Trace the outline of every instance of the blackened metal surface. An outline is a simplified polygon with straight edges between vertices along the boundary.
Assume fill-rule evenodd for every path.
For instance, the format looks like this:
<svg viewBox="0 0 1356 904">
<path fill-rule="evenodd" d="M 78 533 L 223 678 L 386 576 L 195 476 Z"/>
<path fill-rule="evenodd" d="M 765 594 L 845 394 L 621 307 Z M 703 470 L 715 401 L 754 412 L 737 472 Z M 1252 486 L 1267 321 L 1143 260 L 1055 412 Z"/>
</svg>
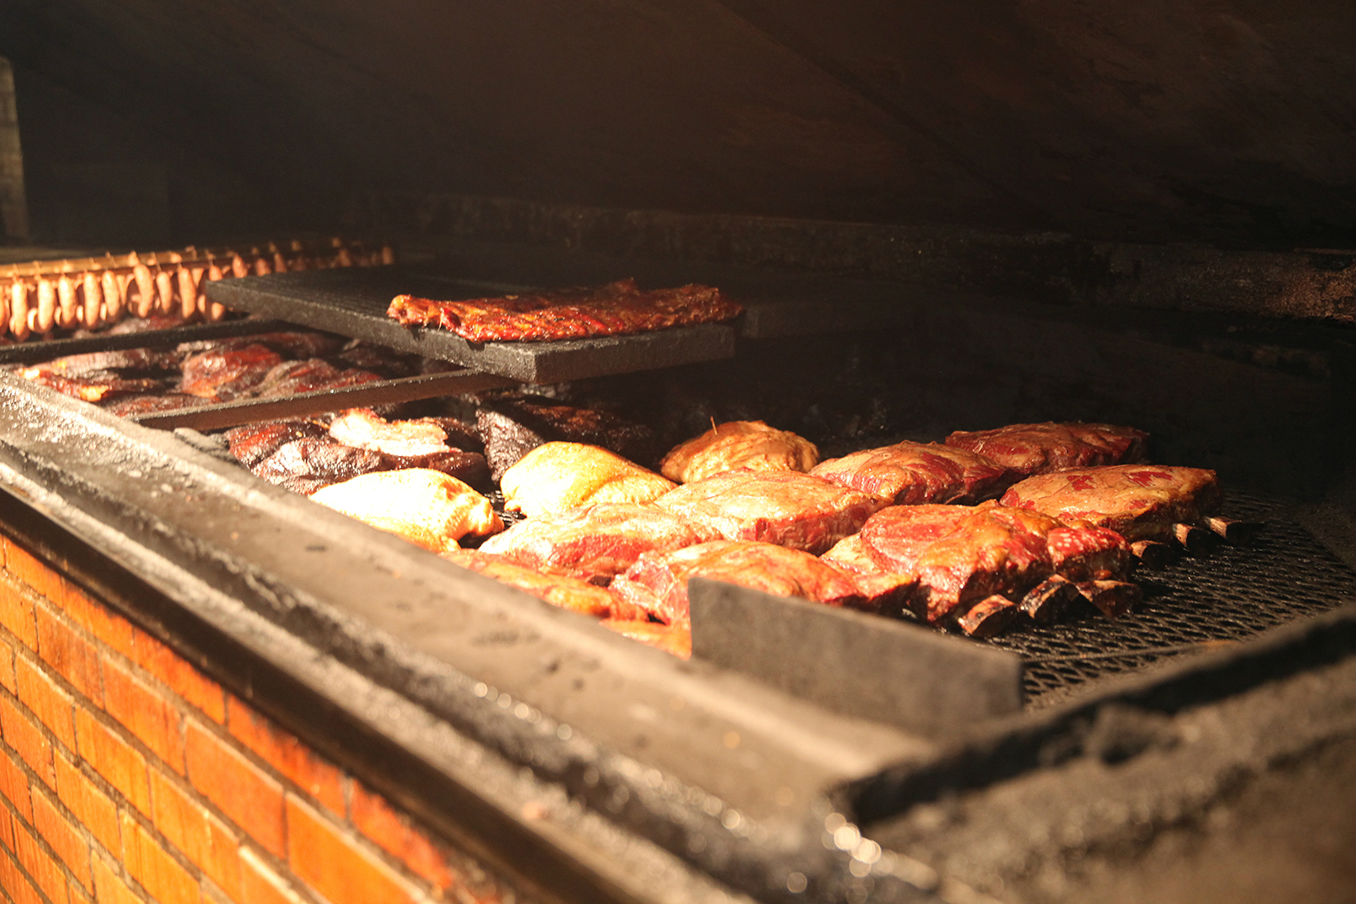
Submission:
<svg viewBox="0 0 1356 904">
<path fill-rule="evenodd" d="M 1135 611 L 1117 621 L 1091 615 L 1074 623 L 1034 627 L 991 639 L 989 644 L 1020 654 L 1025 663 L 1025 688 L 1030 706 L 1039 707 L 1063 700 L 1088 682 L 1114 674 L 1142 669 L 1168 658 L 1244 642 L 1274 627 L 1341 607 L 1356 599 L 1356 576 L 1288 515 L 1286 507 L 1274 500 L 1236 493 L 1229 496 L 1228 514 L 1236 519 L 1262 522 L 1262 531 L 1247 545 L 1220 544 L 1208 557 L 1185 556 L 1159 571 L 1140 570 L 1137 579 L 1145 589 L 1145 601 Z"/>
<path fill-rule="evenodd" d="M 246 318 L 212 323 L 194 324 L 169 328 L 119 333 L 104 333 L 85 337 L 40 341 L 33 341 L 0 347 L 0 365 L 33 363 L 81 353 L 120 349 L 173 346 L 179 343 L 259 334 L 286 330 L 292 328 L 289 324 L 276 320 L 256 318 Z"/>
<path fill-rule="evenodd" d="M 990 718 L 1019 712 L 1022 706 L 1021 683 L 1022 665 L 1019 657 L 942 636 L 925 627 L 770 594 L 695 577 L 688 585 L 692 612 L 693 656 L 746 674 L 833 711 L 889 723 L 922 732 L 962 728 Z M 949 681 L 940 676 L 964 676 L 963 680 Z"/>
<path fill-rule="evenodd" d="M 299 393 L 280 398 L 254 398 L 158 412 L 130 415 L 128 419 L 145 426 L 166 429 L 186 427 L 202 430 L 220 429 L 263 420 L 297 417 L 345 408 L 379 405 L 469 393 L 513 384 L 506 378 L 464 370 L 427 374 L 371 382 L 358 385 Z"/>
<path fill-rule="evenodd" d="M 370 341 L 398 350 L 439 358 L 527 383 L 546 383 L 652 369 L 731 357 L 734 352 L 734 329 L 726 324 L 702 324 L 628 335 L 548 342 L 500 342 L 472 343 L 448 331 L 404 326 L 385 315 L 390 301 L 397 293 L 451 299 L 520 292 L 531 287 L 480 282 L 423 268 L 397 266 L 310 271 L 218 281 L 207 286 L 208 299 L 234 310 L 245 310 Z"/>
</svg>

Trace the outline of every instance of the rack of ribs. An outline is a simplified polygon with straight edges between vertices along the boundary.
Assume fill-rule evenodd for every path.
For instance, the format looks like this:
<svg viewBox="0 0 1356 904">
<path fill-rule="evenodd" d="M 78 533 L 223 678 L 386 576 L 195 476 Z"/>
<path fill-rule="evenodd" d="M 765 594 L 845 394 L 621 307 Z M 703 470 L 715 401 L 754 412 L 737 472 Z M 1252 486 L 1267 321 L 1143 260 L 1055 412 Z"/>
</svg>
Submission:
<svg viewBox="0 0 1356 904">
<path fill-rule="evenodd" d="M 1038 621 L 1052 621 L 1083 599 L 1112 618 L 1129 610 L 1141 598 L 1138 586 L 1127 581 L 1135 561 L 1126 540 L 1115 531 L 1099 527 L 1070 525 L 1040 513 L 1003 507 L 992 501 L 975 506 L 931 504 L 886 507 L 869 518 L 858 533 L 843 539 L 820 558 L 855 578 L 864 596 L 875 597 L 886 591 L 906 596 L 907 604 L 922 621 L 939 626 L 956 626 L 969 635 L 986 636 L 1003 631 L 1022 614 Z"/>
<path fill-rule="evenodd" d="M 614 579 L 609 589 L 621 600 L 670 625 L 690 625 L 690 606 L 687 585 L 691 577 L 705 577 L 781 596 L 795 596 L 830 605 L 859 606 L 864 601 L 854 582 L 847 576 L 808 553 L 783 546 L 753 541 L 716 540 L 668 552 L 643 553 L 626 572 Z"/>
<path fill-rule="evenodd" d="M 680 486 L 654 500 L 655 504 L 729 539 L 760 541 L 799 549 L 818 554 L 859 529 L 866 519 L 886 503 L 886 499 L 797 471 L 764 471 L 734 470 Z"/>
<path fill-rule="evenodd" d="M 978 453 L 941 444 L 904 441 L 892 445 L 858 451 L 839 458 L 826 460 L 809 471 L 814 476 L 882 497 L 899 504 L 944 503 L 971 503 L 996 495 L 1010 482 L 1006 467 Z"/>
<path fill-rule="evenodd" d="M 722 295 L 717 288 L 694 284 L 642 291 L 633 279 L 623 279 L 601 286 L 564 289 L 546 292 L 464 300 L 434 300 L 402 294 L 395 297 L 388 306 L 388 316 L 405 325 L 442 328 L 473 342 L 500 341 L 547 341 L 622 334 L 731 319 L 742 312 L 742 307 Z"/>
<path fill-rule="evenodd" d="M 1015 478 L 1071 468 L 1139 462 L 1144 460 L 1148 434 L 1136 428 L 1099 423 L 1071 422 L 1044 422 L 1012 425 L 982 431 L 954 431 L 944 441 L 946 445 L 980 454 L 1009 469 Z"/>
<path fill-rule="evenodd" d="M 512 524 L 507 530 L 488 539 L 480 548 L 483 552 L 497 554 L 524 566 L 555 570 L 598 583 L 604 583 L 624 571 L 642 554 L 668 552 L 716 538 L 716 534 L 654 505 L 623 502 L 603 502 L 540 515 Z"/>
<path fill-rule="evenodd" d="M 1135 464 L 1075 469 L 1030 477 L 1010 487 L 1000 500 L 1002 505 L 1043 513 L 1063 520 L 1087 523 L 1116 530 L 1131 541 L 1134 551 L 1150 565 L 1158 565 L 1170 559 L 1179 545 L 1194 553 L 1208 551 L 1216 536 L 1232 542 L 1246 541 L 1260 525 L 1220 517 L 1222 494 L 1215 471 L 1200 468 Z"/>
</svg>

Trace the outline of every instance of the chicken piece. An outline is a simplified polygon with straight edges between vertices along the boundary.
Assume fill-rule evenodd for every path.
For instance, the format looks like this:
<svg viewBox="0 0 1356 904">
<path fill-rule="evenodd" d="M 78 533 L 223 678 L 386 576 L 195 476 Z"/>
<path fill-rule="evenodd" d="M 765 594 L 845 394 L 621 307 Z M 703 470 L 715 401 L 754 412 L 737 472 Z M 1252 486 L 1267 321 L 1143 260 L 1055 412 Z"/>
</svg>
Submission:
<svg viewBox="0 0 1356 904">
<path fill-rule="evenodd" d="M 670 551 L 717 538 L 715 533 L 692 525 L 679 516 L 651 504 L 604 502 L 525 519 L 486 541 L 481 551 L 499 554 L 526 566 L 557 570 L 602 584 L 627 569 L 642 553 Z"/>
<path fill-rule="evenodd" d="M 444 552 L 443 557 L 463 567 L 525 591 L 554 606 L 587 615 L 603 618 L 611 617 L 620 613 L 623 617 L 633 617 L 640 614 L 619 600 L 606 589 L 570 575 L 529 567 L 483 550 L 450 549 Z"/>
<path fill-rule="evenodd" d="M 887 502 L 883 498 L 836 484 L 798 471 L 762 471 L 736 470 L 688 483 L 656 499 L 655 504 L 714 531 L 726 539 L 761 541 L 820 554 L 839 540 L 857 531 L 865 520 Z"/>
<path fill-rule="evenodd" d="M 504 473 L 501 483 L 506 509 L 531 517 L 597 502 L 648 502 L 674 488 L 675 484 L 665 478 L 603 448 L 587 444 L 566 442 L 548 442 L 532 450 Z"/>
<path fill-rule="evenodd" d="M 1012 486 L 1000 500 L 1002 505 L 1038 512 L 1067 521 L 1093 524 L 1116 531 L 1132 541 L 1148 540 L 1170 542 L 1180 533 L 1178 526 L 1204 520 L 1219 510 L 1222 494 L 1214 471 L 1200 468 L 1131 464 L 1067 470 L 1030 477 Z"/>
<path fill-rule="evenodd" d="M 819 462 L 819 453 L 815 445 L 797 434 L 771 427 L 761 421 L 731 421 L 713 425 L 711 430 L 678 445 L 666 454 L 660 464 L 661 474 L 679 483 L 692 482 L 725 471 L 741 468 L 758 471 L 775 470 L 808 471 Z"/>
<path fill-rule="evenodd" d="M 690 659 L 692 654 L 692 637 L 690 625 L 669 625 L 654 621 L 637 619 L 605 618 L 599 624 L 628 638 L 658 649 L 682 659 Z"/>
<path fill-rule="evenodd" d="M 794 596 L 832 605 L 860 605 L 862 597 L 853 581 L 829 565 L 803 551 L 761 542 L 717 540 L 665 553 L 643 553 L 626 572 L 614 580 L 610 588 L 619 598 L 668 624 L 690 625 L 690 605 L 687 586 L 689 578 L 700 576 L 781 596 Z"/>
<path fill-rule="evenodd" d="M 978 454 L 938 444 L 905 441 L 891 445 L 860 451 L 822 462 L 810 471 L 813 476 L 880 496 L 899 504 L 944 503 L 971 503 L 996 494 L 1008 483 L 1008 473 L 1005 467 Z"/>
<path fill-rule="evenodd" d="M 1143 461 L 1148 434 L 1135 428 L 1099 423 L 1069 422 L 1044 422 L 1029 424 L 1018 424 L 982 431 L 955 431 L 946 437 L 944 444 L 981 454 L 1006 467 L 1019 477 L 1072 468 Z"/>
<path fill-rule="evenodd" d="M 503 530 L 503 524 L 488 499 L 463 482 L 444 473 L 427 469 L 405 469 L 364 474 L 318 489 L 309 497 L 321 504 L 382 530 L 388 531 L 427 549 L 440 553 L 458 548 L 458 541 L 467 535 L 486 536 Z"/>
</svg>

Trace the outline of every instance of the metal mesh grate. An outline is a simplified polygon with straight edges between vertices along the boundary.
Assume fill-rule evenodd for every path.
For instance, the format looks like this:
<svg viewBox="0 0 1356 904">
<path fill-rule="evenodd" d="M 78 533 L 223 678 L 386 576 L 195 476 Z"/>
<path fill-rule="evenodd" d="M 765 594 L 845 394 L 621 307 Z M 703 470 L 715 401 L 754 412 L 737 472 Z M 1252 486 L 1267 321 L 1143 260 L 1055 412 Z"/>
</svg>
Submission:
<svg viewBox="0 0 1356 904">
<path fill-rule="evenodd" d="M 1016 631 L 987 642 L 1020 654 L 1025 662 L 1024 687 L 1029 707 L 1036 708 L 1058 702 L 1090 680 L 1142 668 L 1181 654 L 1248 639 L 1277 625 L 1339 607 L 1356 597 L 1356 575 L 1328 552 L 1303 528 L 1286 517 L 1277 503 L 1258 498 L 1231 494 L 1226 514 L 1236 519 L 1264 522 L 1259 537 L 1243 547 L 1223 544 L 1207 558 L 1184 557 L 1161 571 L 1142 570 L 1136 577 L 1145 590 L 1145 600 L 1134 613 L 1115 621 L 1090 616 L 1071 623 Z"/>
</svg>

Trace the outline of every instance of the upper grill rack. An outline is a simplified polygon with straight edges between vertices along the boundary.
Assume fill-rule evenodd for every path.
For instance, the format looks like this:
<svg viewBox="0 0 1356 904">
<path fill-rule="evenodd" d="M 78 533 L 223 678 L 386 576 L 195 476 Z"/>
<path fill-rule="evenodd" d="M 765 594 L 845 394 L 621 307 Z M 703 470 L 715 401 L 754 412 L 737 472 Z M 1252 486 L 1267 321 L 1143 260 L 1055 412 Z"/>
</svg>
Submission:
<svg viewBox="0 0 1356 904">
<path fill-rule="evenodd" d="M 1244 641 L 1282 624 L 1337 608 L 1356 597 L 1356 575 L 1319 544 L 1311 534 L 1289 516 L 1280 502 L 1231 492 L 1226 510 L 1231 517 L 1264 523 L 1256 539 L 1244 546 L 1222 545 L 1208 557 L 1186 557 L 1159 571 L 1141 570 L 1137 577 L 1145 592 L 1144 602 L 1132 613 L 1116 621 L 1092 616 L 1073 622 L 1019 630 L 987 641 L 993 645 L 1019 654 L 1024 662 L 1024 689 L 1028 708 L 1038 708 L 1060 702 L 1089 681 L 1142 668 L 1183 654 Z"/>
</svg>

